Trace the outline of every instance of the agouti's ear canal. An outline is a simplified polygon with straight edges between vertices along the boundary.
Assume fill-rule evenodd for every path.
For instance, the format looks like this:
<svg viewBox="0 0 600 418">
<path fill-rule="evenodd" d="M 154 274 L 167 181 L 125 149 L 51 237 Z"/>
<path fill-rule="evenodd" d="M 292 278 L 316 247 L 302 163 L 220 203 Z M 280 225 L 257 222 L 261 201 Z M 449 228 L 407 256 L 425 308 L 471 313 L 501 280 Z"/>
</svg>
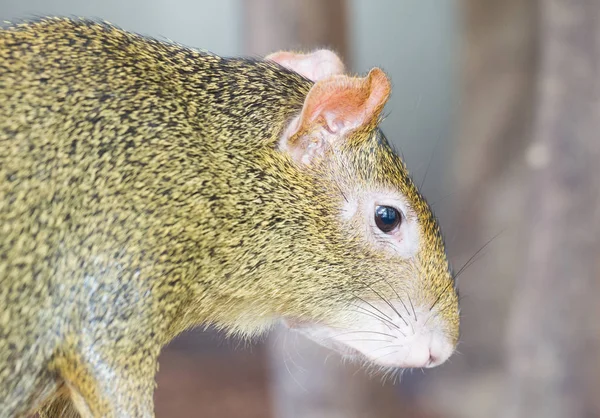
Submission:
<svg viewBox="0 0 600 418">
<path fill-rule="evenodd" d="M 364 78 L 355 78 L 342 75 L 334 75 L 317 82 L 311 89 L 306 98 L 300 115 L 292 121 L 284 132 L 279 144 L 281 150 L 290 154 L 296 162 L 306 165 L 311 164 L 316 157 L 323 157 L 328 149 L 335 146 L 346 139 L 350 133 L 358 130 L 374 128 L 389 97 L 391 89 L 390 81 L 382 70 L 375 68 Z"/>
<path fill-rule="evenodd" d="M 287 51 L 281 51 L 269 55 L 264 59 L 276 62 L 282 66 L 298 73 L 312 81 L 319 81 L 332 75 L 343 74 L 344 70 L 344 65 L 339 57 L 334 52 L 323 49 L 306 54 Z"/>
</svg>

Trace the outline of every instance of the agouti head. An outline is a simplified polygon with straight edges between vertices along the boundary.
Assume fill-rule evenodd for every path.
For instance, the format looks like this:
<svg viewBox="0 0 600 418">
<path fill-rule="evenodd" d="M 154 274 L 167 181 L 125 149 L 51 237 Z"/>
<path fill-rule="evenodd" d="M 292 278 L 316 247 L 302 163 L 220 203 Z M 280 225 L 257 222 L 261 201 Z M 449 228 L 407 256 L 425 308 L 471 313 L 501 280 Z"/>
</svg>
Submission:
<svg viewBox="0 0 600 418">
<path fill-rule="evenodd" d="M 282 316 L 286 324 L 322 344 L 336 349 L 343 354 L 382 366 L 411 367 L 432 367 L 443 363 L 453 352 L 458 340 L 459 328 L 458 298 L 438 224 L 430 208 L 411 179 L 403 162 L 394 151 L 378 126 L 383 108 L 390 94 L 390 83 L 383 71 L 375 68 L 365 77 L 343 76 L 343 67 L 336 55 L 327 50 L 305 55 L 283 52 L 271 55 L 269 59 L 300 73 L 314 82 L 304 101 L 301 111 L 280 130 L 276 147 L 266 148 L 263 156 L 268 168 L 285 186 L 280 190 L 284 195 L 273 198 L 274 206 L 269 208 L 274 222 L 264 226 L 263 250 L 271 254 L 273 265 L 281 264 L 281 271 L 274 267 L 252 286 L 259 286 L 262 298 L 253 301 L 266 316 Z"/>
</svg>

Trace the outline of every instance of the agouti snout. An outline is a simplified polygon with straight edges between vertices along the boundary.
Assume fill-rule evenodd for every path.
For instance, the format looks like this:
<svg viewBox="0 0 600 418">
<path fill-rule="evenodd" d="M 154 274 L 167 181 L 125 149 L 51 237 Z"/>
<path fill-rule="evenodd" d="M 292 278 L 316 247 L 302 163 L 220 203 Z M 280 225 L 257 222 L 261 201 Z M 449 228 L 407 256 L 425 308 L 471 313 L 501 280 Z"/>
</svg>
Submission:
<svg viewBox="0 0 600 418">
<path fill-rule="evenodd" d="M 185 329 L 200 324 L 212 324 L 234 335 L 253 336 L 268 329 L 279 320 L 345 355 L 385 367 L 432 367 L 443 363 L 453 353 L 459 334 L 458 299 L 437 221 L 378 126 L 391 86 L 384 72 L 375 68 L 364 77 L 348 77 L 337 55 L 325 50 L 307 54 L 280 52 L 261 60 L 227 59 L 134 35 L 106 24 L 65 19 L 48 19 L 0 30 L 0 382 L 0 417 L 25 415 L 42 406 L 42 415 L 74 410 L 85 416 L 153 416 L 152 395 L 158 354 L 162 346 Z"/>
</svg>

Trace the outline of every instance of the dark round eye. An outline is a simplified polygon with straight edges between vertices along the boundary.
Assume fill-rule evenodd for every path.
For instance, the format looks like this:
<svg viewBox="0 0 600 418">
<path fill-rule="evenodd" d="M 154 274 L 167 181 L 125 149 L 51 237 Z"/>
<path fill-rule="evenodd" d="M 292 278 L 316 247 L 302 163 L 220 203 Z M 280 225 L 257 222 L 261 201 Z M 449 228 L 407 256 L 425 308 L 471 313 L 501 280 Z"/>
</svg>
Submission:
<svg viewBox="0 0 600 418">
<path fill-rule="evenodd" d="M 399 226 L 402 220 L 402 215 L 398 210 L 393 207 L 387 206 L 377 206 L 375 209 L 375 221 L 378 228 L 382 231 L 386 233 L 391 232 Z"/>
</svg>

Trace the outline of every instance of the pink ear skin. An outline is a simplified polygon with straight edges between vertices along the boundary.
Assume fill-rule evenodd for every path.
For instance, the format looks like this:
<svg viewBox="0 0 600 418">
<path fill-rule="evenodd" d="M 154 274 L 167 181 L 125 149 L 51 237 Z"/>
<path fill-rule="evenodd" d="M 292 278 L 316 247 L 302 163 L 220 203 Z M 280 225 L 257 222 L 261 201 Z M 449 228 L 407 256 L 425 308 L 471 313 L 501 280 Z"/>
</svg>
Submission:
<svg viewBox="0 0 600 418">
<path fill-rule="evenodd" d="M 298 73 L 312 81 L 318 81 L 332 75 L 343 74 L 344 70 L 344 65 L 338 56 L 334 52 L 324 49 L 305 54 L 283 51 L 277 52 L 269 55 L 264 59 L 276 62 L 282 66 Z"/>
<path fill-rule="evenodd" d="M 315 157 L 324 155 L 327 149 L 335 145 L 346 138 L 350 133 L 363 129 L 369 129 L 374 128 L 379 119 L 380 114 L 389 97 L 391 89 L 390 81 L 382 70 L 374 67 L 365 78 L 355 78 L 343 75 L 334 75 L 317 82 L 310 90 L 305 100 L 301 114 L 291 122 L 280 141 L 280 149 L 290 154 L 295 161 L 303 165 L 310 165 Z"/>
</svg>

